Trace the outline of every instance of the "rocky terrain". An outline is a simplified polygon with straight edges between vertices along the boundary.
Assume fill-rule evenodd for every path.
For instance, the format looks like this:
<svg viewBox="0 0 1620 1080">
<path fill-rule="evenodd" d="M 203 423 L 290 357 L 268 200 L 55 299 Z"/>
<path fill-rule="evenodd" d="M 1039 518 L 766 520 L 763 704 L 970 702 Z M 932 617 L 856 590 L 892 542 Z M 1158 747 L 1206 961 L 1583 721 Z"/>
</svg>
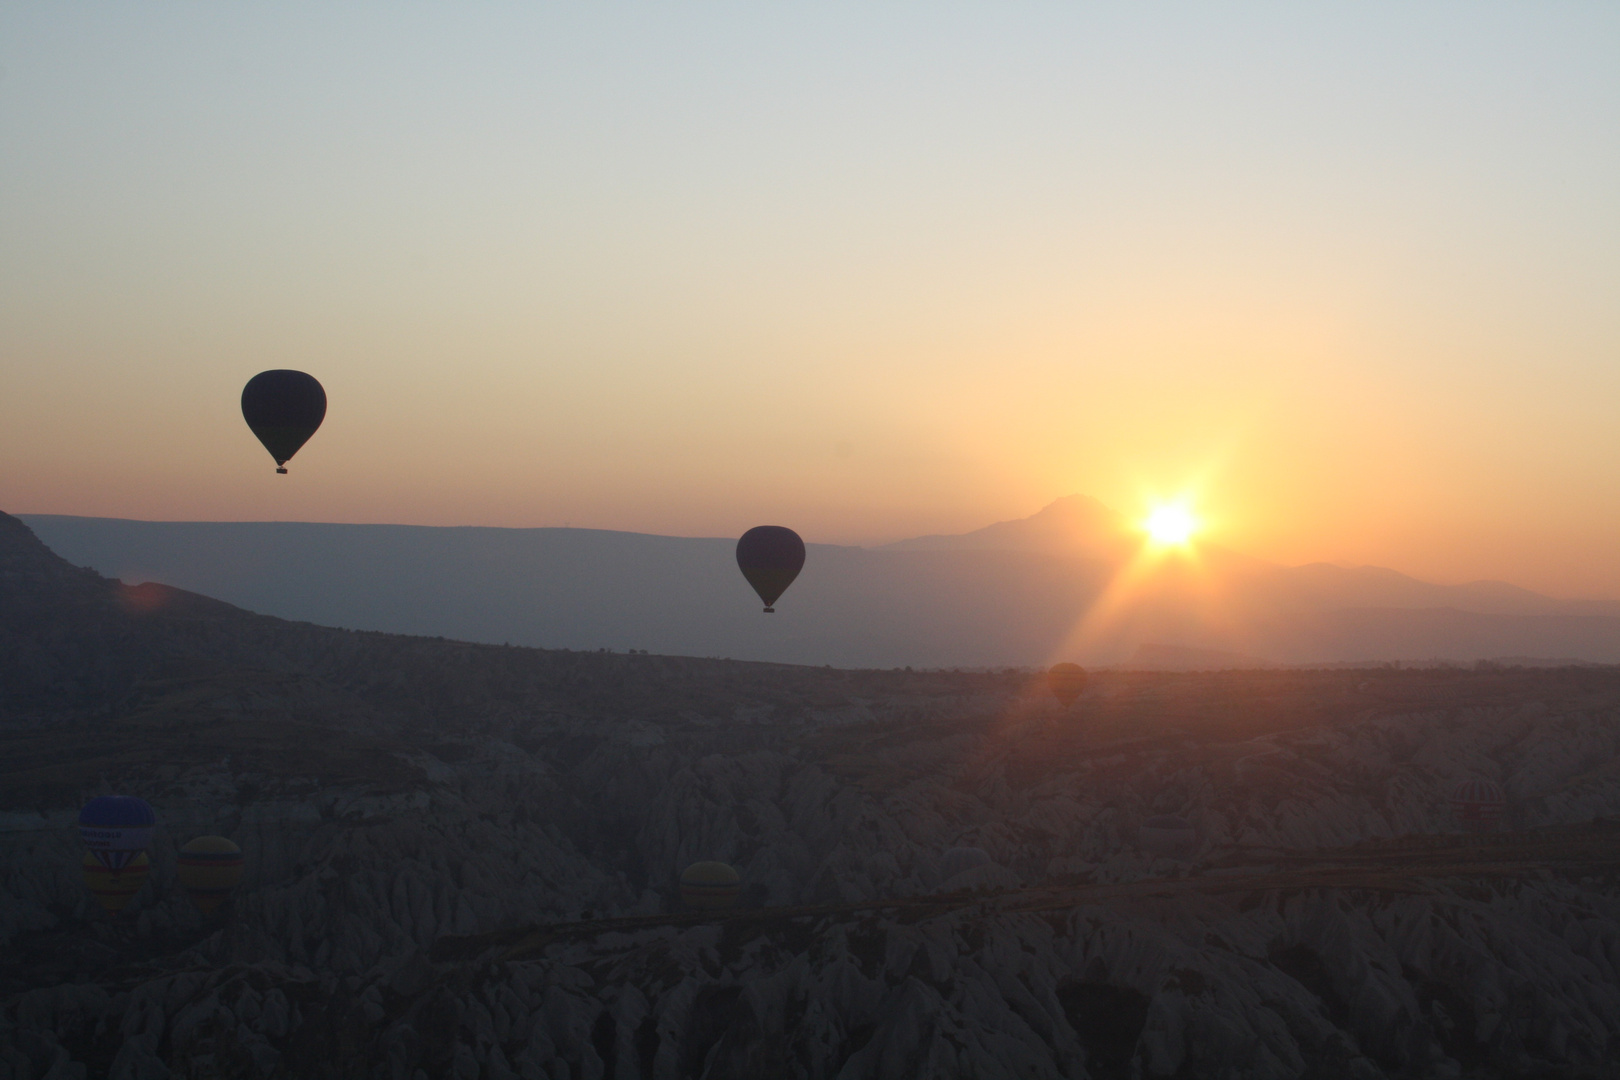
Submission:
<svg viewBox="0 0 1620 1080">
<path fill-rule="evenodd" d="M 546 651 L 342 631 L 271 619 L 166 587 L 129 587 L 59 561 L 13 518 L 0 518 L 0 1078 L 149 1077 L 610 1078 L 614 1077 L 1620 1077 L 1620 671 L 1608 668 L 1100 673 L 1070 712 L 1059 711 L 1030 672 L 852 671 L 633 654 Z M 99 911 L 80 882 L 73 813 L 85 798 L 107 792 L 142 795 L 160 813 L 147 888 L 116 918 Z M 202 832 L 229 835 L 244 847 L 248 872 L 237 897 L 211 918 L 192 909 L 174 877 L 177 847 Z M 742 871 L 742 907 L 721 915 L 680 912 L 674 885 L 682 866 L 712 857 Z M 1495 778 L 1509 794 L 1501 832 L 1478 838 L 1453 829 L 1445 794 L 1462 777 Z M 1186 862 L 1150 857 L 1134 843 L 1139 822 L 1166 813 L 1194 822 L 1201 844 Z M 992 862 L 944 878 L 946 851 L 982 847 Z"/>
</svg>

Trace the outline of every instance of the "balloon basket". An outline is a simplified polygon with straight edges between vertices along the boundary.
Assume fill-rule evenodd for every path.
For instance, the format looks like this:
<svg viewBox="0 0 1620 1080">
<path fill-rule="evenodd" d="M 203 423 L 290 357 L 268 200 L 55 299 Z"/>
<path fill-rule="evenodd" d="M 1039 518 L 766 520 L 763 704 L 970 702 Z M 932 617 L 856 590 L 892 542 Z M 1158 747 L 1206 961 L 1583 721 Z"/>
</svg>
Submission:
<svg viewBox="0 0 1620 1080">
<path fill-rule="evenodd" d="M 288 473 L 287 468 L 283 467 L 278 467 L 276 470 L 277 474 L 281 474 L 284 475 Z"/>
</svg>

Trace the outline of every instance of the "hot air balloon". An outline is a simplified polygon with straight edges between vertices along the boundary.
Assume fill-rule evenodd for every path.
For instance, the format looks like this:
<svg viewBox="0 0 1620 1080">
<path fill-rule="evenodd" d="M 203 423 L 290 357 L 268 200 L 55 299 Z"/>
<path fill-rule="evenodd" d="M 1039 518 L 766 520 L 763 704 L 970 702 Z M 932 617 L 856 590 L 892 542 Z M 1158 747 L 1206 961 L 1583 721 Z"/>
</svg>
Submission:
<svg viewBox="0 0 1620 1080">
<path fill-rule="evenodd" d="M 1088 677 L 1085 671 L 1077 665 L 1069 662 L 1063 662 L 1055 665 L 1049 670 L 1047 678 L 1050 691 L 1064 708 L 1069 708 L 1087 686 Z"/>
<path fill-rule="evenodd" d="M 743 575 L 763 600 L 765 613 L 774 612 L 774 603 L 795 579 L 804 565 L 805 549 L 803 541 L 793 530 L 779 526 L 759 526 L 749 530 L 738 540 L 736 558 Z"/>
<path fill-rule="evenodd" d="M 975 847 L 956 847 L 946 851 L 940 863 L 940 872 L 943 880 L 949 880 L 957 875 L 981 866 L 989 865 L 992 861 L 989 855 L 984 849 Z"/>
<path fill-rule="evenodd" d="M 109 870 L 120 870 L 148 847 L 157 820 L 151 805 L 138 798 L 127 796 L 102 796 L 93 799 L 82 808 L 78 820 L 81 837 L 90 854 Z"/>
<path fill-rule="evenodd" d="M 116 913 L 126 906 L 144 884 L 150 869 L 149 859 L 144 852 L 138 852 L 118 869 L 109 868 L 92 853 L 87 852 L 82 859 L 82 870 L 85 883 L 100 904 L 110 913 Z"/>
<path fill-rule="evenodd" d="M 317 380 L 303 372 L 286 369 L 276 369 L 259 373 L 246 384 L 241 395 L 241 409 L 248 426 L 276 461 L 278 474 L 288 473 L 285 464 L 317 430 L 324 419 L 327 403 L 325 391 Z"/>
<path fill-rule="evenodd" d="M 730 865 L 716 861 L 701 861 L 688 866 L 680 878 L 680 896 L 685 907 L 698 910 L 719 910 L 734 907 L 741 892 L 740 876 Z"/>
<path fill-rule="evenodd" d="M 1139 844 L 1145 850 L 1153 854 L 1176 859 L 1190 858 L 1198 846 L 1198 834 L 1196 828 L 1184 818 L 1173 816 L 1155 816 L 1144 821 L 1139 830 Z"/>
<path fill-rule="evenodd" d="M 1505 795 L 1501 786 L 1493 781 L 1482 779 L 1471 779 L 1460 782 L 1452 791 L 1450 801 L 1453 817 L 1459 827 L 1472 832 L 1486 832 L 1496 829 L 1505 808 Z"/>
<path fill-rule="evenodd" d="M 182 847 L 177 865 L 179 879 L 193 903 L 205 914 L 213 911 L 223 903 L 240 882 L 243 872 L 243 859 L 240 847 L 228 838 L 217 836 L 202 836 L 191 840 Z"/>
</svg>

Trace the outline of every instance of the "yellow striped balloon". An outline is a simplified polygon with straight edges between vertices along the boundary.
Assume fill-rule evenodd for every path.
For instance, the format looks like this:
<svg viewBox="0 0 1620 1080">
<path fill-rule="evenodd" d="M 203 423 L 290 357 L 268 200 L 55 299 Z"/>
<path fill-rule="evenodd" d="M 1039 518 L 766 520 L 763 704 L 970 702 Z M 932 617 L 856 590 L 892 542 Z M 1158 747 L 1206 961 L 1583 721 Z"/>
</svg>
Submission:
<svg viewBox="0 0 1620 1080">
<path fill-rule="evenodd" d="M 735 869 L 724 863 L 715 861 L 701 861 L 688 866 L 680 877 L 680 895 L 685 907 L 700 910 L 719 910 L 735 907 L 741 890 L 740 877 Z"/>
<path fill-rule="evenodd" d="M 177 863 L 179 879 L 193 903 L 204 913 L 212 912 L 224 902 L 240 882 L 243 872 L 243 859 L 240 847 L 229 839 L 218 836 L 201 836 L 190 841 L 182 847 Z"/>
<path fill-rule="evenodd" d="M 150 868 L 149 860 L 144 851 L 135 855 L 119 869 L 109 868 L 92 853 L 87 852 L 82 860 L 83 876 L 86 885 L 105 910 L 113 914 L 124 908 L 140 890 L 147 878 Z"/>
</svg>

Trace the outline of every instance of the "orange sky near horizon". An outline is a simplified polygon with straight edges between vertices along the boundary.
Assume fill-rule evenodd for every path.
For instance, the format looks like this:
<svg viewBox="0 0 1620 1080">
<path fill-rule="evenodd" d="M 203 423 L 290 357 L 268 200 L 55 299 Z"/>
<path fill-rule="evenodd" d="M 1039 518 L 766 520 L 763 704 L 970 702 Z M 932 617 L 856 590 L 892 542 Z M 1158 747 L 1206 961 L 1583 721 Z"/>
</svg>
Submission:
<svg viewBox="0 0 1620 1080">
<path fill-rule="evenodd" d="M 249 10 L 158 4 L 135 10 L 9 6 L 0 22 L 0 510 L 144 518 L 581 526 L 725 536 L 765 521 L 793 525 L 811 542 L 873 543 L 1027 516 L 1060 495 L 1085 492 L 1131 516 L 1190 490 L 1211 540 L 1264 559 L 1382 564 L 1438 582 L 1493 577 L 1563 595 L 1620 596 L 1620 303 L 1620 8 L 1442 4 L 1336 13 L 1271 4 L 1074 11 L 1055 6 L 556 11 L 310 6 Z M 320 377 L 332 401 L 326 424 L 281 478 L 241 422 L 236 395 L 255 371 L 286 365 Z"/>
</svg>

